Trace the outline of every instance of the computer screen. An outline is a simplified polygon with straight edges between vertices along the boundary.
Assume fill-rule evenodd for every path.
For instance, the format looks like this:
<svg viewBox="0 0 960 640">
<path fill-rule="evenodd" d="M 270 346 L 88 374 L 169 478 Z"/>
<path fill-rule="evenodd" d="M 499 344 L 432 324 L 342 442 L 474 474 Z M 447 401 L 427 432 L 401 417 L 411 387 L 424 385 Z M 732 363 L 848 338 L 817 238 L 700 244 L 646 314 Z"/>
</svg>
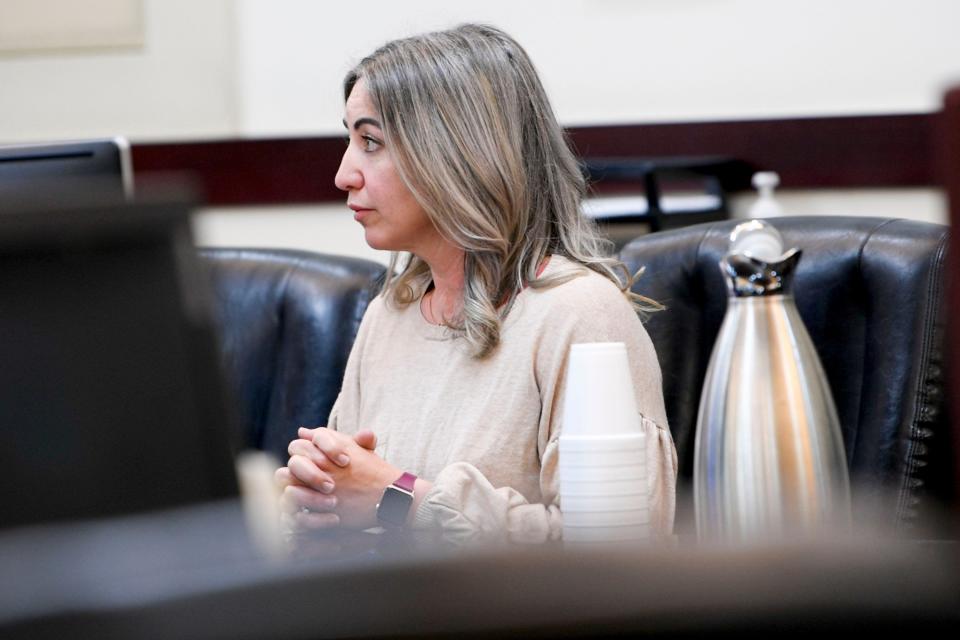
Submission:
<svg viewBox="0 0 960 640">
<path fill-rule="evenodd" d="M 206 289 L 210 282 L 199 271 L 188 223 L 190 207 L 182 203 L 124 203 L 82 194 L 58 194 L 41 203 L 34 197 L 0 200 L 0 390 L 0 526 L 119 514 L 230 497 L 237 493 L 231 449 L 236 433 L 220 371 L 220 361 Z"/>
<path fill-rule="evenodd" d="M 116 138 L 36 144 L 0 145 L 0 193 L 13 189 L 22 189 L 27 183 L 50 184 L 58 182 L 93 185 L 105 195 L 130 199 L 133 194 L 133 172 L 129 144 L 123 137 Z"/>
</svg>

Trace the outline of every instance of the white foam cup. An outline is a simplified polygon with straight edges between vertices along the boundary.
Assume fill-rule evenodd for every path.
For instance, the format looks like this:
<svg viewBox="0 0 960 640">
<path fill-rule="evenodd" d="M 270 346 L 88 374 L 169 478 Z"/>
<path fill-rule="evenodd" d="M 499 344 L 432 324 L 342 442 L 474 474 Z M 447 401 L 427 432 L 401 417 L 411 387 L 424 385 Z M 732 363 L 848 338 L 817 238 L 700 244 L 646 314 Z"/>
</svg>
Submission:
<svg viewBox="0 0 960 640">
<path fill-rule="evenodd" d="M 635 434 L 641 432 L 641 427 L 627 355 L 625 343 L 578 343 L 571 346 L 568 361 L 563 420 L 563 434 L 572 436 L 583 435 L 594 435 Z"/>
<path fill-rule="evenodd" d="M 561 491 L 566 487 L 587 483 L 627 480 L 642 480 L 646 477 L 644 466 L 640 464 L 610 465 L 585 465 L 569 464 L 560 457 L 559 470 L 561 481 Z"/>
<path fill-rule="evenodd" d="M 645 466 L 644 451 L 635 449 L 629 449 L 620 451 L 577 451 L 561 450 L 559 460 L 564 467 L 619 467 L 623 466 L 636 467 L 642 470 Z"/>
<path fill-rule="evenodd" d="M 563 521 L 565 529 L 573 527 L 606 527 L 629 526 L 645 524 L 650 524 L 650 515 L 647 508 L 640 508 L 631 510 L 597 511 L 593 512 L 581 511 L 563 511 Z"/>
<path fill-rule="evenodd" d="M 561 453 L 568 452 L 592 452 L 615 451 L 627 451 L 644 450 L 646 442 L 646 435 L 641 431 L 636 433 L 622 434 L 599 434 L 577 435 L 562 433 L 559 440 L 559 449 Z"/>
<path fill-rule="evenodd" d="M 588 497 L 634 495 L 646 495 L 647 487 L 645 478 L 639 477 L 622 480 L 600 480 L 578 481 L 575 475 L 568 470 L 561 469 L 561 481 L 560 494 L 563 499 L 580 496 Z"/>
<path fill-rule="evenodd" d="M 648 497 L 641 493 L 612 495 L 561 495 L 561 511 L 565 514 L 571 512 L 585 512 L 644 509 L 648 507 Z"/>
<path fill-rule="evenodd" d="M 621 343 L 586 343 L 572 345 L 569 356 L 562 428 L 558 450 L 558 469 L 560 481 L 560 502 L 564 520 L 564 541 L 573 544 L 608 542 L 628 542 L 650 538 L 650 519 L 646 482 L 645 439 L 637 407 L 625 345 Z"/>
</svg>

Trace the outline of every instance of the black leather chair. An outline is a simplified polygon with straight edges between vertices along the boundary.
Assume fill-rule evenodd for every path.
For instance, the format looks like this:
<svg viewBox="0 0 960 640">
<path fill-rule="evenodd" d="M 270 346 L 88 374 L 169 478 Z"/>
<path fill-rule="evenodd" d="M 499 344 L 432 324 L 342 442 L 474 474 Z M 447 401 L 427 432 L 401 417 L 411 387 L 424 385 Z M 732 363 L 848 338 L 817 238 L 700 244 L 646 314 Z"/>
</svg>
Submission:
<svg viewBox="0 0 960 640">
<path fill-rule="evenodd" d="M 856 505 L 878 511 L 897 529 L 913 527 L 954 497 L 949 424 L 945 414 L 943 368 L 943 297 L 947 226 L 893 219 L 835 217 L 793 217 L 772 220 L 789 246 L 803 249 L 794 284 L 795 301 L 825 368 L 840 417 Z M 692 477 L 696 420 L 700 393 L 712 348 L 726 309 L 727 290 L 717 264 L 728 247 L 728 235 L 738 221 L 724 221 L 642 236 L 625 247 L 620 256 L 633 270 L 645 265 L 648 270 L 633 289 L 664 304 L 668 310 L 653 314 L 645 324 L 655 344 L 662 369 L 668 417 L 680 460 L 681 491 L 678 502 L 678 531 L 689 532 L 694 528 L 689 488 Z"/>
<path fill-rule="evenodd" d="M 258 249 L 206 248 L 199 253 L 211 272 L 227 379 L 234 383 L 234 394 L 245 431 L 243 445 L 271 452 L 283 461 L 288 443 L 296 436 L 296 427 L 324 425 L 341 386 L 344 368 L 364 311 L 377 290 L 386 269 L 383 265 L 360 259 L 290 250 Z"/>
</svg>

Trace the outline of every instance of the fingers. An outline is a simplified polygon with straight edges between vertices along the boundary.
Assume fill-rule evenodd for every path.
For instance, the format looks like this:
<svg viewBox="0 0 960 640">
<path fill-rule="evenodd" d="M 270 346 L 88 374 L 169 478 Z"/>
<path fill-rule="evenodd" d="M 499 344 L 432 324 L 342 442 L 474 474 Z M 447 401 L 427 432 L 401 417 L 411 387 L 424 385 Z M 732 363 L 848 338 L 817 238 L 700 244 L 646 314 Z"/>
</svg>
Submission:
<svg viewBox="0 0 960 640">
<path fill-rule="evenodd" d="M 312 442 L 320 448 L 330 460 L 334 461 L 340 466 L 346 466 L 349 462 L 349 455 L 345 453 L 344 445 L 350 440 L 340 433 L 323 428 L 312 429 L 301 427 L 298 430 L 298 436 L 303 440 Z M 371 451 L 376 450 L 377 438 L 373 430 L 365 429 L 354 434 L 353 440 L 358 446 Z M 347 455 L 346 462 L 337 461 L 337 457 L 342 454 Z"/>
<path fill-rule="evenodd" d="M 354 441 L 362 448 L 372 451 L 376 448 L 377 438 L 373 431 L 365 429 L 358 432 L 354 435 Z"/>
<path fill-rule="evenodd" d="M 277 487 L 281 490 L 292 484 L 300 484 L 298 480 L 294 478 L 287 467 L 281 467 L 276 470 L 274 474 L 274 480 Z"/>
<path fill-rule="evenodd" d="M 277 469 L 274 476 L 276 483 L 284 489 L 281 498 L 281 518 L 285 526 L 293 530 L 322 530 L 340 527 L 340 517 L 332 512 L 338 505 L 337 497 L 330 494 L 334 487 L 333 481 L 310 460 L 304 456 L 296 455 L 291 458 L 289 466 Z M 304 443 L 313 448 L 312 443 Z"/>
<path fill-rule="evenodd" d="M 332 463 L 322 451 L 316 447 L 312 441 L 304 439 L 292 440 L 288 447 L 288 453 L 291 457 L 298 455 L 305 457 L 312 461 L 322 470 L 327 470 L 331 468 Z"/>
<path fill-rule="evenodd" d="M 306 457 L 301 455 L 295 455 L 290 458 L 287 467 L 291 475 L 298 480 L 302 484 L 317 491 L 328 494 L 333 492 L 334 488 L 334 483 L 332 478 L 318 467 L 313 461 Z"/>
<path fill-rule="evenodd" d="M 319 493 L 311 489 L 298 486 L 288 486 L 284 491 L 281 500 L 284 511 L 291 513 L 302 511 L 308 511 L 320 513 L 331 512 L 337 507 L 337 496 Z"/>
<path fill-rule="evenodd" d="M 314 435 L 318 432 L 327 428 L 323 427 L 311 428 L 303 427 L 298 427 L 298 437 L 308 440 L 312 440 Z"/>
<path fill-rule="evenodd" d="M 281 501 L 283 522 L 289 527 L 296 530 L 309 530 L 326 529 L 338 527 L 340 522 L 339 516 L 331 511 L 337 506 L 337 500 L 335 496 L 321 494 L 308 488 L 296 486 L 288 486 L 284 491 Z"/>
<path fill-rule="evenodd" d="M 348 443 L 352 443 L 351 439 L 339 433 L 325 429 L 318 429 L 312 431 L 312 442 L 327 458 L 339 466 L 344 467 L 348 465 L 351 460 L 345 451 L 345 447 Z M 298 433 L 303 437 L 308 435 L 309 430 L 305 429 L 301 429 Z"/>
<path fill-rule="evenodd" d="M 339 526 L 340 522 L 339 516 L 334 513 L 322 513 L 298 511 L 293 513 L 284 513 L 282 517 L 283 522 L 287 527 L 297 530 L 318 530 L 334 528 Z"/>
</svg>

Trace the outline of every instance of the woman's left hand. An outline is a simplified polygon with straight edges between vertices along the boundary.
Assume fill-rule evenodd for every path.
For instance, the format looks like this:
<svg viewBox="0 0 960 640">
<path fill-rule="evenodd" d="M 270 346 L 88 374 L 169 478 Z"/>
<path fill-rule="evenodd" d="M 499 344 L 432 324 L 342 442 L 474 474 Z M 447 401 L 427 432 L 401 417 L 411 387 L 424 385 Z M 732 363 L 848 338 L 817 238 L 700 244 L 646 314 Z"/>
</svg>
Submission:
<svg viewBox="0 0 960 640">
<path fill-rule="evenodd" d="M 377 525 L 376 509 L 385 489 L 402 475 L 402 470 L 386 462 L 372 451 L 372 446 L 368 449 L 349 436 L 326 428 L 310 429 L 300 427 L 298 434 L 301 439 L 311 441 L 324 455 L 316 466 L 332 477 L 335 487 L 336 507 L 333 511 L 339 515 L 341 527 L 357 529 L 365 529 Z"/>
</svg>

